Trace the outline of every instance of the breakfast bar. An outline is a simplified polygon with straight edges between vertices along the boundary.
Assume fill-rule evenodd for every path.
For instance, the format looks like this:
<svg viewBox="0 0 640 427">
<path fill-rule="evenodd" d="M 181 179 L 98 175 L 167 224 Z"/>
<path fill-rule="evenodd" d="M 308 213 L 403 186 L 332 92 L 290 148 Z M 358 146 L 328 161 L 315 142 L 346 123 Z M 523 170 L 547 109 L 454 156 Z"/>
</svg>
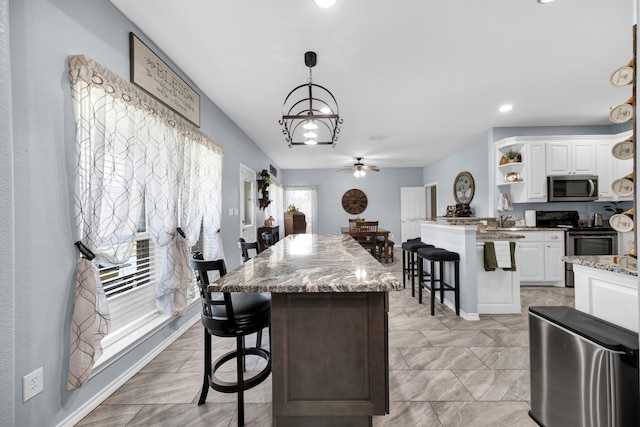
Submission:
<svg viewBox="0 0 640 427">
<path fill-rule="evenodd" d="M 272 327 L 271 331 L 273 426 L 370 426 L 374 415 L 383 415 L 389 412 L 388 349 L 388 291 L 402 290 L 402 284 L 349 235 L 326 235 L 298 234 L 289 236 L 226 275 L 210 287 L 210 291 L 249 292 L 270 292 L 272 296 Z"/>
</svg>

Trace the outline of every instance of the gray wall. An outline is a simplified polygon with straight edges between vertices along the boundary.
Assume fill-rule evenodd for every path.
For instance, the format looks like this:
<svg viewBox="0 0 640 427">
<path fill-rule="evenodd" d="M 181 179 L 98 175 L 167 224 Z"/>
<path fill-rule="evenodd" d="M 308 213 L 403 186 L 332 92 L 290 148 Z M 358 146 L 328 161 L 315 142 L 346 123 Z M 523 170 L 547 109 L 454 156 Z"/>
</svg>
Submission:
<svg viewBox="0 0 640 427">
<path fill-rule="evenodd" d="M 491 216 L 488 203 L 488 153 L 486 139 L 425 167 L 423 171 L 423 177 L 425 185 L 435 183 L 437 184 L 438 217 L 446 214 L 446 206 L 456 204 L 453 192 L 453 182 L 458 173 L 462 171 L 469 171 L 475 180 L 475 193 L 471 205 L 474 215 L 483 217 Z"/>
<path fill-rule="evenodd" d="M 13 145 L 7 142 L 12 141 L 12 124 L 9 51 L 9 31 L 8 0 L 0 0 L 0 118 L 0 199 L 0 239 L 3 243 L 0 247 L 0 270 L 2 297 L 0 301 L 0 323 L 2 327 L 0 331 L 0 376 L 3 380 L 3 385 L 0 389 L 0 418 L 3 424 L 10 426 L 15 425 L 15 416 L 14 403 L 15 385 L 13 379 L 15 375 L 14 365 L 15 361 L 15 324 L 14 301 L 15 296 L 14 263 L 14 222 L 13 213 L 14 209 L 13 196 Z"/>
<path fill-rule="evenodd" d="M 340 227 L 348 227 L 348 219 L 357 217 L 344 211 L 341 204 L 343 193 L 352 188 L 357 188 L 361 190 L 367 195 L 368 203 L 366 210 L 358 216 L 370 220 L 378 220 L 381 228 L 390 230 L 396 244 L 400 244 L 400 187 L 422 186 L 422 168 L 385 168 L 378 172 L 367 172 L 366 177 L 356 178 L 351 171 L 338 172 L 334 169 L 296 170 L 284 170 L 282 176 L 283 185 L 317 185 L 318 219 L 318 234 L 336 234 L 340 232 Z"/>
<path fill-rule="evenodd" d="M 112 381 L 140 360 L 174 331 L 198 314 L 199 306 L 195 307 L 90 380 L 86 385 L 72 392 L 66 390 L 68 367 L 69 328 L 73 305 L 75 267 L 78 254 L 73 245 L 76 236 L 72 202 L 75 162 L 75 128 L 69 89 L 67 55 L 84 53 L 127 80 L 129 75 L 128 31 L 136 32 L 155 52 L 162 53 L 109 2 L 104 0 L 30 0 L 9 2 L 0 0 L 0 113 L 4 119 L 14 118 L 10 126 L 2 120 L 0 138 L 13 144 L 0 144 L 1 237 L 0 258 L 3 280 L 9 279 L 9 285 L 2 284 L 1 320 L 2 378 L 11 378 L 2 388 L 2 425 L 37 426 L 54 426 L 83 405 Z M 224 147 L 223 212 L 239 207 L 239 161 L 258 171 L 273 162 L 208 99 L 201 96 L 201 130 L 219 142 Z M 21 377 L 44 366 L 44 391 L 23 405 Z M 226 254 L 237 251 L 235 243 L 239 235 L 239 217 L 225 215 L 221 224 Z M 8 9 L 10 26 L 10 58 L 6 54 L 6 21 L 4 14 Z M 238 257 L 229 255 L 231 269 Z M 10 64 L 12 87 L 8 90 Z M 11 393 L 10 402 L 4 393 Z"/>
</svg>

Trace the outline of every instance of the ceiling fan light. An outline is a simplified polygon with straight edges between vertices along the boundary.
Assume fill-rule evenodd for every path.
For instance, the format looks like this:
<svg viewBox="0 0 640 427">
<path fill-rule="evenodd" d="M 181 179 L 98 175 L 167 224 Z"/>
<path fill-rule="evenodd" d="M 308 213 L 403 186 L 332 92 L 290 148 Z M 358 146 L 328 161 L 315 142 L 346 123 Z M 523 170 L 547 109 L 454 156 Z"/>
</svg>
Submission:
<svg viewBox="0 0 640 427">
<path fill-rule="evenodd" d="M 318 135 L 314 132 L 310 130 L 303 134 L 303 136 L 309 139 L 315 139 L 317 136 Z"/>
<path fill-rule="evenodd" d="M 354 172 L 354 176 L 358 178 L 363 177 L 367 174 L 366 173 L 364 170 L 360 169 L 356 169 Z"/>
</svg>

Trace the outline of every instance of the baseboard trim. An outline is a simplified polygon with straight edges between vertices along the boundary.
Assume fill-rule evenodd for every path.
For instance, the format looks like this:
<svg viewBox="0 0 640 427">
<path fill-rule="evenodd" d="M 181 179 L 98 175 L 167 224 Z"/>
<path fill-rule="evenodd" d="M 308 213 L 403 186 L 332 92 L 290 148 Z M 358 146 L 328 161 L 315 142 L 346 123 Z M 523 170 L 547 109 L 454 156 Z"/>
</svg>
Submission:
<svg viewBox="0 0 640 427">
<path fill-rule="evenodd" d="M 56 427 L 65 427 L 72 426 L 78 423 L 96 408 L 157 356 L 184 333 L 200 319 L 199 313 L 189 320 L 157 346 L 143 358 L 116 378 L 107 386 L 93 396 L 76 410 L 60 422 Z"/>
</svg>

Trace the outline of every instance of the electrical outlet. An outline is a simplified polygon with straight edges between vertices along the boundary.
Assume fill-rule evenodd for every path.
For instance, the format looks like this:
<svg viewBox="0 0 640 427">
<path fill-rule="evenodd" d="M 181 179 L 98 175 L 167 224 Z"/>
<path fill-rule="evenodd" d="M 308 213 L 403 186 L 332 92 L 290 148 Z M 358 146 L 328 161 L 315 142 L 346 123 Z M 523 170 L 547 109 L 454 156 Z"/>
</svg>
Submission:
<svg viewBox="0 0 640 427">
<path fill-rule="evenodd" d="M 23 377 L 22 381 L 23 385 L 23 403 L 27 401 L 36 395 L 43 391 L 43 367 L 41 367 L 29 374 Z"/>
</svg>

